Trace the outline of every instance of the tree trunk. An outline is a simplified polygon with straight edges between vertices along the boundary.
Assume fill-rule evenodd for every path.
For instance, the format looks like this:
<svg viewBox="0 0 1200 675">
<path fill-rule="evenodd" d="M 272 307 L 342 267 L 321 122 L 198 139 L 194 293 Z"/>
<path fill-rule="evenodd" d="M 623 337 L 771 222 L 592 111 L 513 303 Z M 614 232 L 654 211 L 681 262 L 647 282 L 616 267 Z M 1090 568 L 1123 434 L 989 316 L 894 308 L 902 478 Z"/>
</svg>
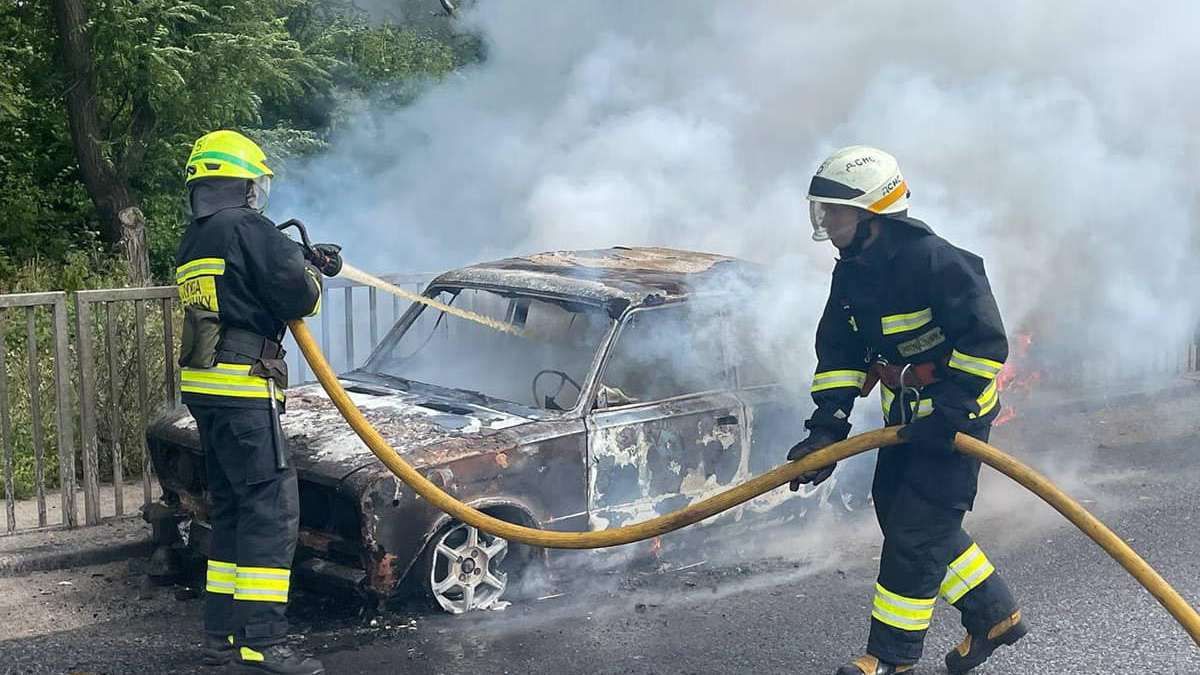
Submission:
<svg viewBox="0 0 1200 675">
<path fill-rule="evenodd" d="M 128 265 L 128 279 L 131 285 L 138 286 L 145 286 L 149 284 L 150 278 L 148 254 L 145 233 L 145 217 L 139 208 L 133 206 L 120 211 L 117 216 L 122 228 L 120 243 L 121 251 Z"/>
<path fill-rule="evenodd" d="M 130 282 L 142 286 L 148 279 L 148 255 L 145 243 L 144 217 L 120 171 L 104 153 L 102 142 L 103 132 L 97 111 L 92 49 L 86 30 L 87 13 L 82 0 L 50 0 L 59 34 L 67 86 L 65 99 L 73 144 L 83 183 L 99 214 L 102 224 L 102 238 L 111 245 L 119 245 L 128 265 Z"/>
</svg>

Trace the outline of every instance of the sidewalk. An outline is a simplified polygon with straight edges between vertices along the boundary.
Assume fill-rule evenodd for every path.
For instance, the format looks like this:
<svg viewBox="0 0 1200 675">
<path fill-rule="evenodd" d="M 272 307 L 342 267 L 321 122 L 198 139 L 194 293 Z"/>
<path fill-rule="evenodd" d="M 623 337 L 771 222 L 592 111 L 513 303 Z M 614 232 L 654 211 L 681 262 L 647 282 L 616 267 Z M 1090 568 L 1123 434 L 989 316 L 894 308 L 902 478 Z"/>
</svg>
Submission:
<svg viewBox="0 0 1200 675">
<path fill-rule="evenodd" d="M 38 527 L 38 505 L 35 497 L 15 502 L 17 531 Z M 125 483 L 123 490 L 123 504 L 125 515 L 138 514 L 145 500 L 143 486 L 140 480 Z M 62 521 L 61 494 L 58 490 L 47 492 L 45 499 L 48 526 L 60 525 Z M 101 484 L 98 498 L 101 519 L 115 516 L 115 494 L 112 484 Z M 81 525 L 84 518 L 84 491 L 79 487 L 75 497 L 77 515 Z M 0 498 L 0 533 L 6 532 L 7 522 L 3 504 L 4 499 Z M 157 499 L 161 491 L 155 479 L 151 486 L 151 500 Z"/>
</svg>

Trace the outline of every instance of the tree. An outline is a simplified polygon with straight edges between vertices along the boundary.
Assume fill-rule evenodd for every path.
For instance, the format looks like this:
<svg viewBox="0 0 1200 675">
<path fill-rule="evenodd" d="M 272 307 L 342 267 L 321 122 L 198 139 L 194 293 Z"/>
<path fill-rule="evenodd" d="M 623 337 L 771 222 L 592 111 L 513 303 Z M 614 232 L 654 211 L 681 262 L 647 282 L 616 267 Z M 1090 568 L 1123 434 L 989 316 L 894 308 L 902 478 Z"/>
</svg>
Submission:
<svg viewBox="0 0 1200 675">
<path fill-rule="evenodd" d="M 0 287 L 26 260 L 63 261 L 71 251 L 82 251 L 103 266 L 106 254 L 119 253 L 132 283 L 171 278 L 173 251 L 186 220 L 182 167 L 194 139 L 215 128 L 236 128 L 261 141 L 273 158 L 280 158 L 319 151 L 345 100 L 367 96 L 378 105 L 404 105 L 428 82 L 475 57 L 472 38 L 455 35 L 444 18 L 425 16 L 422 23 L 401 26 L 372 19 L 345 0 L 0 0 L 0 157 Z"/>
<path fill-rule="evenodd" d="M 137 129 L 124 155 L 116 161 L 104 152 L 103 140 L 106 136 L 98 115 L 92 46 L 87 30 L 88 16 L 82 0 L 51 0 L 61 44 L 63 65 L 67 81 L 65 99 L 74 147 L 82 180 L 105 226 L 103 232 L 105 240 L 121 246 L 129 272 L 129 282 L 135 285 L 143 285 L 149 280 L 149 262 L 145 242 L 145 219 L 128 186 L 128 170 L 134 168 L 145 148 L 144 135 L 153 125 L 153 112 L 142 91 L 133 105 L 132 124 Z"/>
<path fill-rule="evenodd" d="M 305 55 L 276 18 L 280 3 L 238 1 L 197 3 L 174 0 L 118 0 L 103 4 L 93 18 L 83 0 L 52 0 L 66 85 L 64 97 L 80 176 L 100 218 L 102 239 L 122 251 L 132 284 L 143 284 L 150 278 L 144 215 L 132 184 L 139 179 L 148 148 L 174 154 L 180 133 L 198 134 L 198 129 L 255 122 L 263 93 L 301 95 L 306 87 L 322 84 L 329 78 L 320 61 Z"/>
<path fill-rule="evenodd" d="M 59 70 L 51 55 L 56 40 L 47 3 L 35 2 L 0 4 L 0 130 L 0 242 L 0 292 L 4 292 L 16 270 L 28 260 L 61 261 L 72 251 L 93 253 L 96 237 L 88 222 L 93 209 L 85 190 L 76 178 L 75 161 L 60 95 Z"/>
</svg>

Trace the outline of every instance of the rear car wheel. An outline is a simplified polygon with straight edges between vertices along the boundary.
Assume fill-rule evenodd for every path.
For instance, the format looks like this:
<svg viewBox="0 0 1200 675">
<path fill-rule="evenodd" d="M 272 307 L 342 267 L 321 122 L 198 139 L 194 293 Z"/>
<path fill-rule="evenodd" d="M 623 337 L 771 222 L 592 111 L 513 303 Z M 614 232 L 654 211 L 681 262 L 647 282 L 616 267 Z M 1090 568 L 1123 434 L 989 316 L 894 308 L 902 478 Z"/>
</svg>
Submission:
<svg viewBox="0 0 1200 675">
<path fill-rule="evenodd" d="M 509 576 L 501 567 L 510 550 L 507 540 L 488 534 L 464 523 L 454 522 L 441 529 L 428 544 L 423 555 L 422 583 L 431 599 L 446 612 L 456 614 L 492 608 L 508 588 Z"/>
</svg>

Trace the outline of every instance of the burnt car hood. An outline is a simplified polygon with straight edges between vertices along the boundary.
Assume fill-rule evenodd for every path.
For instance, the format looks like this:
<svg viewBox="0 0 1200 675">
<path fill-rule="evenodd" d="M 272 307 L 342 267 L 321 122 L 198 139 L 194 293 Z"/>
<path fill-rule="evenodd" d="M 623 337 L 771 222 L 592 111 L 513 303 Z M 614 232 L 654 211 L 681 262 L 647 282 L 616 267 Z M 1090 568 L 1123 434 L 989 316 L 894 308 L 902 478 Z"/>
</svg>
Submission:
<svg viewBox="0 0 1200 675">
<path fill-rule="evenodd" d="M 474 448 L 494 445 L 500 432 L 533 421 L 528 418 L 460 401 L 343 381 L 351 398 L 367 418 L 405 460 L 417 467 L 441 464 L 472 453 Z M 280 418 L 297 470 L 322 482 L 338 482 L 356 470 L 379 462 L 344 419 L 318 384 L 288 389 L 287 413 Z M 151 435 L 193 449 L 199 448 L 196 424 L 186 408 L 181 408 L 160 419 L 150 430 Z"/>
</svg>

